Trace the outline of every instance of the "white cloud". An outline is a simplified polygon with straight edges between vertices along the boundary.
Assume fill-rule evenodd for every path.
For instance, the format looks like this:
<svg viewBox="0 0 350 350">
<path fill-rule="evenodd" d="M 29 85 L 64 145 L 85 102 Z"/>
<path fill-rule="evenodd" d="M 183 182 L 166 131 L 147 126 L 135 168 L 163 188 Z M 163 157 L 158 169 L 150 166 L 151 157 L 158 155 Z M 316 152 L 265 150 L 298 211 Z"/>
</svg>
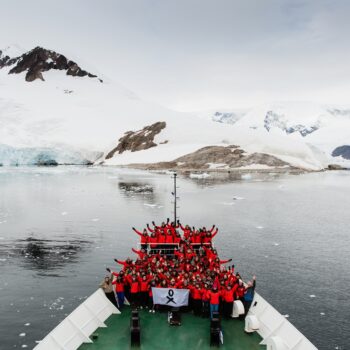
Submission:
<svg viewBox="0 0 350 350">
<path fill-rule="evenodd" d="M 142 0 L 135 2 L 117 0 L 90 1 L 80 0 L 55 3 L 39 0 L 31 3 L 15 0 L 4 5 L 0 14 L 0 47 L 12 42 L 28 48 L 38 44 L 79 57 L 106 75 L 120 82 L 141 96 L 167 106 L 184 110 L 190 110 L 220 107 L 240 107 L 273 100 L 308 100 L 346 103 L 350 89 L 350 73 L 348 61 L 350 46 L 349 40 L 350 26 L 347 16 L 350 6 L 349 1 L 313 0 L 266 0 L 262 1 L 204 0 Z"/>
</svg>

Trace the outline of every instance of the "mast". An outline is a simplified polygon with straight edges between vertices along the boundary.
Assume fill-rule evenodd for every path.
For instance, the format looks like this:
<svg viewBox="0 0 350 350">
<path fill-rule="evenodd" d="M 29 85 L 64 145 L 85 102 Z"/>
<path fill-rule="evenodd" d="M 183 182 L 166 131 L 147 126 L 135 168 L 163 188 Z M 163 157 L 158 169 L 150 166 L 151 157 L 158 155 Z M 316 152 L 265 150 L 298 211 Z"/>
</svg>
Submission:
<svg viewBox="0 0 350 350">
<path fill-rule="evenodd" d="M 174 189 L 173 193 L 174 197 L 174 222 L 176 226 L 177 218 L 177 183 L 176 185 L 177 177 L 177 173 L 175 173 L 173 174 L 174 184 Z"/>
</svg>

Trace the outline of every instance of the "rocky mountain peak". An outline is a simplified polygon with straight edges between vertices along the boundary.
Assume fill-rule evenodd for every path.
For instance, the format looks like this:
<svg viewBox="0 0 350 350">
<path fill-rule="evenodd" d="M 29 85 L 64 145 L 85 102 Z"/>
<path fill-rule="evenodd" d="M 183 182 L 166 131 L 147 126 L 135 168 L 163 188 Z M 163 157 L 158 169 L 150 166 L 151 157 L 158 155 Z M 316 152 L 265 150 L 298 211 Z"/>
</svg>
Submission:
<svg viewBox="0 0 350 350">
<path fill-rule="evenodd" d="M 31 82 L 37 79 L 44 80 L 43 72 L 54 70 L 58 70 L 65 71 L 67 75 L 78 77 L 98 78 L 97 76 L 83 69 L 75 62 L 68 59 L 63 55 L 54 51 L 37 46 L 33 49 L 17 57 L 11 57 L 4 51 L 0 50 L 0 69 L 6 67 L 10 67 L 8 74 L 19 74 L 26 71 L 25 78 L 26 82 Z M 103 82 L 100 78 L 99 82 Z"/>
</svg>

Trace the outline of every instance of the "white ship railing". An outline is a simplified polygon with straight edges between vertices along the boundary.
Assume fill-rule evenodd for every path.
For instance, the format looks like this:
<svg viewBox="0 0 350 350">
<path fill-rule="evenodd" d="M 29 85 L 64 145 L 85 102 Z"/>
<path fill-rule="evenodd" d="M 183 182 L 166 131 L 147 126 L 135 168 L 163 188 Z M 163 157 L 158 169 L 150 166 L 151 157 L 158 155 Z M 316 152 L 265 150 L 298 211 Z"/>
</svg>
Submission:
<svg viewBox="0 0 350 350">
<path fill-rule="evenodd" d="M 34 349 L 37 350 L 76 350 L 84 343 L 92 343 L 90 337 L 98 327 L 106 327 L 104 321 L 111 315 L 121 313 L 107 298 L 103 290 L 99 289 L 89 297 L 81 304 L 44 338 Z"/>
<path fill-rule="evenodd" d="M 261 345 L 267 345 L 267 349 L 274 349 L 277 348 L 270 345 L 278 343 L 283 345 L 278 349 L 289 350 L 318 350 L 315 346 L 282 315 L 269 303 L 257 293 L 255 293 L 254 299 L 249 312 L 248 315 L 255 315 L 259 321 L 259 328 L 257 331 L 259 335 L 263 338 Z"/>
<path fill-rule="evenodd" d="M 106 327 L 104 322 L 110 315 L 121 313 L 106 297 L 102 289 L 99 289 L 94 293 L 81 304 L 54 329 L 33 349 L 38 350 L 77 350 L 84 343 L 92 343 L 90 337 L 98 327 Z M 255 293 L 254 299 L 251 307 L 248 316 L 253 315 L 259 320 L 259 326 L 256 332 L 262 337 L 261 345 L 266 345 L 268 350 L 318 350 L 314 345 L 268 302 L 257 293 Z M 279 346 L 273 346 L 279 343 Z"/>
</svg>

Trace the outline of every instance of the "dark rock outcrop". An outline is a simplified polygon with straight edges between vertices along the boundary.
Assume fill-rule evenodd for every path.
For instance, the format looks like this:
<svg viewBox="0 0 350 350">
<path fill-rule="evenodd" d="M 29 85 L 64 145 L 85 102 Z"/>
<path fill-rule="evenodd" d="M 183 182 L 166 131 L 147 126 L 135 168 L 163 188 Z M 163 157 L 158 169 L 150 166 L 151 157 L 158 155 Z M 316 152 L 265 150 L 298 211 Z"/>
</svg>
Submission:
<svg viewBox="0 0 350 350">
<path fill-rule="evenodd" d="M 332 153 L 332 156 L 335 157 L 341 156 L 342 157 L 345 159 L 350 160 L 350 145 L 342 145 L 344 146 L 340 146 L 334 149 Z"/>
<path fill-rule="evenodd" d="M 347 169 L 338 164 L 329 164 L 328 166 L 328 170 L 345 170 Z"/>
<path fill-rule="evenodd" d="M 261 153 L 246 154 L 246 152 L 237 146 L 231 145 L 226 147 L 222 146 L 208 146 L 200 149 L 194 152 L 178 158 L 172 161 L 147 164 L 131 164 L 130 167 L 142 168 L 150 170 L 162 170 L 169 169 L 182 171 L 195 170 L 212 170 L 239 171 L 244 170 L 240 168 L 255 165 L 265 165 L 269 167 L 285 171 L 296 170 L 297 168 L 290 166 L 290 164 L 272 155 Z"/>
<path fill-rule="evenodd" d="M 61 70 L 66 72 L 66 75 L 81 77 L 97 78 L 97 76 L 86 71 L 79 67 L 77 63 L 66 58 L 65 56 L 54 51 L 48 50 L 41 47 L 37 47 L 19 57 L 11 58 L 2 54 L 0 50 L 0 69 L 4 67 L 11 67 L 8 74 L 18 74 L 26 71 L 25 80 L 31 82 L 37 79 L 44 80 L 43 73 L 50 70 Z M 99 79 L 101 83 L 103 81 Z"/>
<path fill-rule="evenodd" d="M 37 160 L 39 161 L 35 164 L 38 166 L 58 166 L 58 165 L 57 161 L 56 161 L 52 159 L 47 159 L 49 160 Z"/>
<path fill-rule="evenodd" d="M 202 169 L 206 169 L 210 168 L 210 164 L 225 164 L 227 168 L 238 168 L 258 164 L 274 167 L 280 167 L 289 165 L 289 164 L 271 155 L 260 153 L 245 154 L 246 152 L 237 146 L 231 145 L 226 147 L 222 146 L 210 146 L 202 148 L 195 152 L 176 159 L 175 162 L 180 165 L 180 167 L 184 166 L 189 167 L 194 169 L 198 168 Z"/>
<path fill-rule="evenodd" d="M 166 126 L 166 122 L 158 122 L 145 127 L 141 130 L 137 131 L 130 131 L 126 132 L 124 136 L 118 140 L 119 142 L 117 146 L 111 151 L 107 154 L 105 158 L 108 159 L 112 158 L 116 152 L 117 153 L 120 154 L 126 151 L 130 151 L 132 152 L 144 150 L 157 146 L 157 145 L 154 141 L 155 136 L 161 132 Z"/>
</svg>

